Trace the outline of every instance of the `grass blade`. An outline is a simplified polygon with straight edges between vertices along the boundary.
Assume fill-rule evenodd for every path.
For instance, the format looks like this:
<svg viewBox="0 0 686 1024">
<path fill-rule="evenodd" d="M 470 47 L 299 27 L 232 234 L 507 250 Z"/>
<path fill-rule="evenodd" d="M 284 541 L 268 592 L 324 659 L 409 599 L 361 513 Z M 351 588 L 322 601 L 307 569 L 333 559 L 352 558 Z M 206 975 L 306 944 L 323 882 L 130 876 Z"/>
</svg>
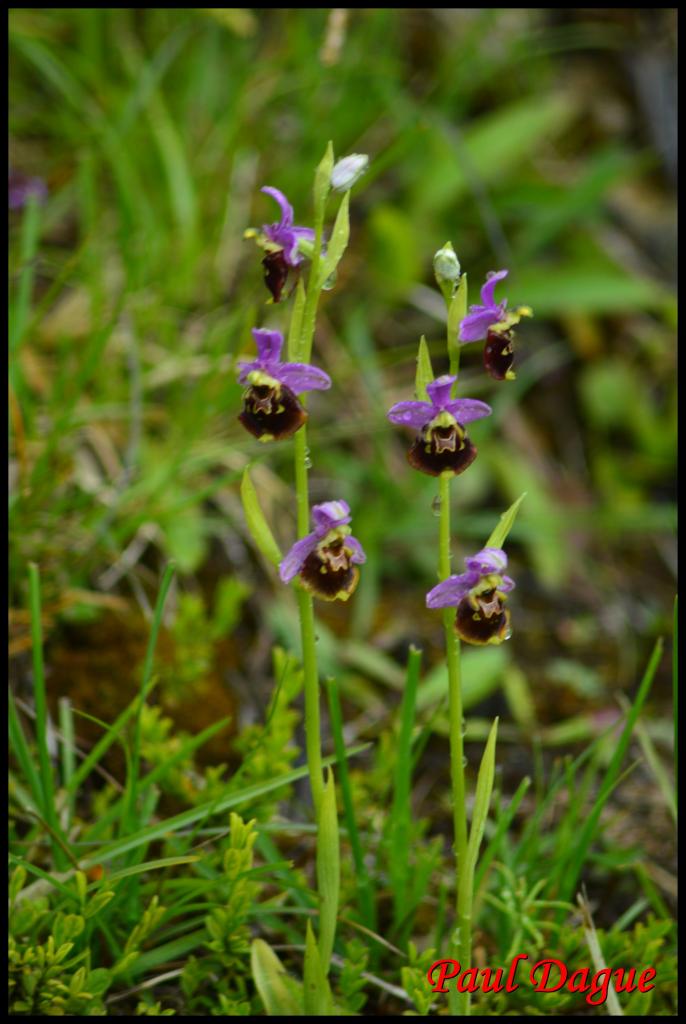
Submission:
<svg viewBox="0 0 686 1024">
<path fill-rule="evenodd" d="M 327 976 L 334 943 L 337 922 L 340 882 L 340 847 L 336 801 L 336 793 L 333 772 L 329 769 L 320 804 L 316 867 L 318 889 L 321 898 L 320 911 L 319 948 L 322 975 Z"/>
<path fill-rule="evenodd" d="M 364 924 L 372 931 L 376 930 L 376 915 L 372 883 L 364 861 L 364 855 L 355 817 L 353 798 L 348 769 L 343 731 L 343 723 L 337 684 L 334 679 L 328 679 L 327 685 L 330 719 L 336 755 L 339 780 L 342 794 L 344 817 L 353 856 L 358 883 L 359 908 Z"/>
</svg>

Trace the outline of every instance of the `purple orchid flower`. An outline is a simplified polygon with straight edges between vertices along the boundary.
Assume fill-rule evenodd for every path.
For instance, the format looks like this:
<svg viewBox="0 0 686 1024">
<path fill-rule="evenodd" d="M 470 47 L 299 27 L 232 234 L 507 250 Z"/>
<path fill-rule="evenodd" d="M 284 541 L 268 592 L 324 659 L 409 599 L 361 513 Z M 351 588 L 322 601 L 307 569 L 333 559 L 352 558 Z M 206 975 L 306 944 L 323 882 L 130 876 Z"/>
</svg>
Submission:
<svg viewBox="0 0 686 1024">
<path fill-rule="evenodd" d="M 264 270 L 265 282 L 272 295 L 274 303 L 278 303 L 281 299 L 283 289 L 287 282 L 290 270 L 299 266 L 304 258 L 298 247 L 301 240 L 313 242 L 316 234 L 313 229 L 293 225 L 294 212 L 292 207 L 282 192 L 270 186 L 265 186 L 260 190 L 275 199 L 281 209 L 281 220 L 270 225 L 263 225 L 262 235 L 257 242 L 266 250 L 262 261 Z"/>
<path fill-rule="evenodd" d="M 356 588 L 359 578 L 359 571 L 355 565 L 366 562 L 366 556 L 359 541 L 351 535 L 349 524 L 351 520 L 350 510 L 346 501 L 338 500 L 313 506 L 312 511 L 314 530 L 304 538 L 296 542 L 280 564 L 279 573 L 282 582 L 288 583 L 299 575 L 302 585 L 320 598 L 330 601 L 338 599 L 347 600 Z"/>
<path fill-rule="evenodd" d="M 507 594 L 515 588 L 515 582 L 502 572 L 507 566 L 507 556 L 501 548 L 488 547 L 465 559 L 466 573 L 451 576 L 437 585 L 427 594 L 426 603 L 429 608 L 456 607 L 455 629 L 460 638 L 469 643 L 480 645 L 501 643 L 510 637 L 510 611 L 506 608 Z"/>
<path fill-rule="evenodd" d="M 495 285 L 509 274 L 506 269 L 496 272 L 490 272 L 481 290 L 482 305 L 472 305 L 468 314 L 460 324 L 459 337 L 460 343 L 470 343 L 486 339 L 484 350 L 484 366 L 489 375 L 495 380 L 516 379 L 512 368 L 514 357 L 513 343 L 514 337 L 512 329 L 520 320 L 522 316 L 532 316 L 530 307 L 523 306 L 507 311 L 507 298 L 498 303 L 494 301 Z"/>
<path fill-rule="evenodd" d="M 469 314 L 460 323 L 459 338 L 460 342 L 465 343 L 480 341 L 486 337 L 490 327 L 504 318 L 507 304 L 506 299 L 499 303 L 494 303 L 494 293 L 496 284 L 508 276 L 509 271 L 505 269 L 497 272 L 490 272 L 487 276 L 486 281 L 481 290 L 482 305 L 477 304 L 470 306 Z"/>
<path fill-rule="evenodd" d="M 444 472 L 450 472 L 456 475 L 464 471 L 475 459 L 477 450 L 466 434 L 464 425 L 491 413 L 491 408 L 484 402 L 472 399 L 452 399 L 450 395 L 452 386 L 457 378 L 451 375 L 443 375 L 427 385 L 428 402 L 420 401 L 406 401 L 395 404 L 387 414 L 389 420 L 395 424 L 412 427 L 420 432 L 408 453 L 408 460 L 414 468 L 429 475 L 437 476 Z"/>
<path fill-rule="evenodd" d="M 294 212 L 292 207 L 283 193 L 277 189 L 269 186 L 261 187 L 262 192 L 271 196 L 280 205 L 282 216 L 280 222 L 263 226 L 263 231 L 268 240 L 283 249 L 283 255 L 286 262 L 290 267 L 296 267 L 302 262 L 303 257 L 298 248 L 299 240 L 314 241 L 315 233 L 311 228 L 297 226 L 293 225 Z"/>
<path fill-rule="evenodd" d="M 243 410 L 238 418 L 250 433 L 262 441 L 291 437 L 307 419 L 307 413 L 297 398 L 297 394 L 312 390 L 324 390 L 331 387 L 331 379 L 324 371 L 309 364 L 282 362 L 280 356 L 284 340 L 281 332 L 263 329 L 253 329 L 252 333 L 257 346 L 258 354 L 255 360 L 239 363 L 239 383 L 249 385 L 244 395 Z"/>
</svg>

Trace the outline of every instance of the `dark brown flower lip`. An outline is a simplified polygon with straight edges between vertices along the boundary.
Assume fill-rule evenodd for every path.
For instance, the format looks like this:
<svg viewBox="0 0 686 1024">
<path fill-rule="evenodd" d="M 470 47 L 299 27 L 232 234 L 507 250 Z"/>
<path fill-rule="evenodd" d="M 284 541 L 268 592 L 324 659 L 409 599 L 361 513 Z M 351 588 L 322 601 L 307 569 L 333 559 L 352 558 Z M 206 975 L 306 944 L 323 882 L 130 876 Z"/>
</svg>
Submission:
<svg viewBox="0 0 686 1024">
<path fill-rule="evenodd" d="M 497 590 L 489 590 L 478 595 L 470 594 L 465 596 L 457 606 L 455 628 L 457 635 L 465 642 L 476 645 L 499 644 L 508 639 L 510 635 L 510 612 L 506 605 L 506 596 Z"/>
<path fill-rule="evenodd" d="M 320 599 L 331 601 L 339 599 L 347 600 L 356 589 L 359 579 L 359 571 L 351 559 L 354 551 L 345 545 L 345 538 L 339 538 L 326 546 L 320 546 L 305 559 L 299 574 L 302 585 Z"/>
<path fill-rule="evenodd" d="M 284 439 L 290 437 L 306 422 L 308 415 L 296 396 L 287 386 L 275 381 L 273 385 L 264 384 L 250 386 L 245 393 L 243 409 L 238 418 L 245 428 L 256 438 L 263 441 Z"/>
<path fill-rule="evenodd" d="M 432 476 L 438 476 L 447 471 L 459 476 L 476 459 L 477 448 L 468 437 L 463 427 L 458 422 L 453 426 L 427 426 L 415 440 L 408 453 L 408 461 L 413 468 Z"/>
<path fill-rule="evenodd" d="M 285 258 L 283 251 L 272 251 L 266 253 L 262 260 L 262 264 L 264 269 L 264 280 L 271 294 L 275 304 L 280 302 L 283 290 L 287 282 L 289 273 L 290 267 Z"/>
<path fill-rule="evenodd" d="M 484 367 L 493 380 L 511 380 L 516 378 L 512 368 L 514 358 L 513 341 L 515 336 L 511 330 L 499 331 L 490 330 L 487 335 L 487 339 L 484 348 Z"/>
</svg>

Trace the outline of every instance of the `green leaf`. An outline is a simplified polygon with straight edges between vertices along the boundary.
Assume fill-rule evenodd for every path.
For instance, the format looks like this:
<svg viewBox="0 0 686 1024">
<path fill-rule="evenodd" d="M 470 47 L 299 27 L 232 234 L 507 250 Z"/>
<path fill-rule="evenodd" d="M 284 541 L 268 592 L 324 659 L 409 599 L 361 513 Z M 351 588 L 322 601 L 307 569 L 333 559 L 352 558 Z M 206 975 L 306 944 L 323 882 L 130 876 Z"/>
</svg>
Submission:
<svg viewBox="0 0 686 1024">
<path fill-rule="evenodd" d="M 302 324 L 306 298 L 306 292 L 302 277 L 299 277 L 297 285 L 288 337 L 288 356 L 290 361 L 300 361 L 300 343 L 302 331 Z"/>
<path fill-rule="evenodd" d="M 502 548 L 505 541 L 513 525 L 520 505 L 526 495 L 525 491 L 501 516 L 498 524 L 491 534 L 485 546 L 488 547 Z"/>
<path fill-rule="evenodd" d="M 459 363 L 460 344 L 458 339 L 459 325 L 467 314 L 467 297 L 468 293 L 467 274 L 463 273 L 458 288 L 448 307 L 447 332 L 448 353 L 450 360 L 451 372 L 455 362 Z"/>
<path fill-rule="evenodd" d="M 331 238 L 328 244 L 326 255 L 322 261 L 317 287 L 322 288 L 327 280 L 336 269 L 348 244 L 349 236 L 349 199 L 350 193 L 346 192 L 343 197 L 336 218 Z"/>
<path fill-rule="evenodd" d="M 311 922 L 308 918 L 307 924 L 304 969 L 304 1008 L 306 1016 L 321 1016 L 332 1015 L 332 995 L 326 976 L 322 971 L 319 950 Z"/>
<path fill-rule="evenodd" d="M 322 972 L 327 975 L 336 929 L 340 882 L 340 851 L 335 787 L 333 773 L 329 768 L 319 811 L 319 826 L 316 868 L 319 895 L 321 899 L 320 908 L 320 925 L 319 948 Z"/>
<path fill-rule="evenodd" d="M 497 716 L 493 723 L 482 758 L 478 774 L 472 820 L 469 835 L 467 856 L 468 870 L 472 878 L 477 861 L 478 853 L 485 829 L 493 786 L 495 773 L 495 756 L 498 720 Z"/>
<path fill-rule="evenodd" d="M 294 983 L 288 976 L 279 959 L 266 942 L 256 938 L 251 945 L 251 968 L 254 981 L 265 1008 L 267 1015 L 280 1016 L 302 1016 L 303 1007 L 294 995 Z"/>
<path fill-rule="evenodd" d="M 323 211 L 324 206 L 330 190 L 331 175 L 334 163 L 333 143 L 329 141 L 324 155 L 315 172 L 314 189 L 314 198 L 315 218 L 319 210 Z"/>
<path fill-rule="evenodd" d="M 422 336 L 419 344 L 416 362 L 415 395 L 417 400 L 422 401 L 428 401 L 427 384 L 434 380 L 434 374 L 432 366 L 428 346 L 424 335 Z"/>
<path fill-rule="evenodd" d="M 241 496 L 247 524 L 257 547 L 266 558 L 276 566 L 280 564 L 282 556 L 279 548 L 261 509 L 255 488 L 250 478 L 248 467 L 244 472 L 241 484 Z"/>
</svg>

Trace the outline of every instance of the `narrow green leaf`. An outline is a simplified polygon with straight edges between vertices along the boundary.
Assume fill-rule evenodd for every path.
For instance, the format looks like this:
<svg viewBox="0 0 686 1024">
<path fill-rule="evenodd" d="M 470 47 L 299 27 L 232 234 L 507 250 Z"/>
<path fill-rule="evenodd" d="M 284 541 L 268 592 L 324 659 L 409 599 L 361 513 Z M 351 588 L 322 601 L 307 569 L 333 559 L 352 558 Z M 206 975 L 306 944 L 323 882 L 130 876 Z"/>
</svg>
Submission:
<svg viewBox="0 0 686 1024">
<path fill-rule="evenodd" d="M 329 141 L 324 155 L 315 172 L 314 189 L 314 199 L 315 217 L 320 210 L 322 212 L 331 187 L 331 175 L 334 164 L 334 160 L 333 143 Z"/>
<path fill-rule="evenodd" d="M 29 563 L 29 574 L 33 667 L 33 685 L 35 708 L 35 729 L 43 814 L 47 823 L 50 827 L 55 865 L 59 869 L 65 868 L 68 863 L 63 847 L 57 841 L 55 836 L 62 838 L 55 807 L 53 774 L 47 739 L 47 706 L 43 654 L 43 638 L 42 634 L 40 578 L 38 566 L 34 563 Z"/>
<path fill-rule="evenodd" d="M 432 367 L 428 346 L 426 342 L 425 336 L 422 336 L 419 343 L 416 364 L 415 395 L 417 400 L 422 401 L 428 401 L 428 396 L 426 388 L 427 384 L 434 380 L 434 373 Z"/>
<path fill-rule="evenodd" d="M 320 806 L 316 869 L 320 900 L 320 921 L 319 948 L 322 973 L 327 975 L 333 947 L 336 929 L 340 882 L 340 851 L 335 786 L 333 772 L 329 769 Z"/>
<path fill-rule="evenodd" d="M 43 803 L 40 779 L 26 738 L 21 723 L 12 692 L 8 689 L 8 703 L 9 713 L 8 720 L 10 745 L 18 760 L 23 776 L 30 788 L 33 802 L 36 810 L 42 810 Z"/>
<path fill-rule="evenodd" d="M 279 959 L 266 942 L 256 938 L 251 945 L 251 968 L 254 981 L 268 1016 L 303 1016 L 303 1008 L 293 994 L 293 985 L 287 984 L 288 975 Z"/>
<path fill-rule="evenodd" d="M 478 892 L 486 872 L 493 859 L 498 853 L 500 845 L 516 813 L 519 806 L 531 783 L 531 779 L 527 775 L 520 783 L 508 806 L 498 819 L 496 825 L 496 829 L 489 842 L 479 863 L 479 868 L 475 875 L 474 891 Z"/>
<path fill-rule="evenodd" d="M 304 1008 L 306 1016 L 321 1016 L 332 1015 L 332 996 L 328 980 L 322 971 L 319 950 L 312 926 L 311 921 L 307 920 L 304 968 Z"/>
<path fill-rule="evenodd" d="M 389 870 L 394 908 L 394 918 L 396 925 L 406 917 L 408 910 L 408 897 L 410 868 L 409 859 L 410 820 L 411 810 L 410 797 L 412 765 L 412 734 L 415 717 L 415 708 L 422 654 L 420 650 L 411 646 L 408 653 L 406 680 L 402 701 L 400 730 L 397 743 L 394 776 L 394 787 L 388 836 L 389 842 Z"/>
<path fill-rule="evenodd" d="M 331 238 L 327 246 L 326 254 L 322 262 L 318 280 L 318 287 L 322 288 L 327 280 L 336 269 L 348 244 L 349 238 L 349 199 L 350 193 L 346 192 L 343 197 L 336 218 Z"/>
<path fill-rule="evenodd" d="M 514 523 L 519 507 L 527 492 L 524 492 L 501 516 L 498 524 L 491 534 L 485 546 L 487 547 L 502 548 L 505 541 Z"/>
<path fill-rule="evenodd" d="M 262 511 L 255 489 L 250 477 L 248 467 L 244 472 L 241 484 L 241 496 L 247 524 L 254 541 L 259 550 L 270 562 L 276 566 L 280 564 L 282 557 L 280 550 Z"/>
<path fill-rule="evenodd" d="M 376 931 L 376 918 L 374 897 L 371 879 L 365 863 L 362 845 L 356 823 L 354 803 L 345 750 L 342 713 L 338 693 L 338 687 L 335 679 L 329 678 L 326 687 L 329 703 L 329 712 L 337 760 L 338 774 L 343 802 L 344 818 L 355 865 L 360 910 L 362 921 L 370 931 Z"/>
<path fill-rule="evenodd" d="M 601 784 L 599 792 L 593 807 L 586 817 L 577 842 L 570 855 L 558 895 L 560 899 L 568 900 L 574 892 L 590 846 L 596 833 L 602 811 L 617 782 L 622 762 L 626 753 L 637 720 L 649 693 L 658 666 L 662 656 L 663 642 L 660 637 L 656 643 L 633 704 L 629 712 L 621 735 L 615 746 L 614 753 Z"/>
<path fill-rule="evenodd" d="M 447 330 L 447 343 L 451 372 L 455 366 L 459 366 L 460 346 L 458 338 L 460 324 L 467 314 L 467 276 L 465 272 L 461 277 L 458 288 L 448 307 Z"/>
<path fill-rule="evenodd" d="M 476 864 L 479 850 L 486 824 L 495 775 L 495 756 L 498 720 L 497 716 L 493 723 L 482 758 L 477 779 L 474 807 L 469 835 L 467 857 L 469 868 L 469 872 L 472 877 Z"/>
<path fill-rule="evenodd" d="M 243 803 L 248 803 L 267 793 L 292 783 L 308 775 L 308 766 L 304 765 L 275 778 L 236 790 L 222 798 L 206 802 L 172 817 L 158 821 L 130 835 L 125 836 L 95 850 L 84 858 L 80 866 L 84 869 L 98 863 L 103 863 L 147 843 L 165 836 L 170 836 L 176 831 L 215 815 L 219 815 Z M 346 750 L 346 756 L 350 757 L 366 749 L 369 744 L 360 744 Z M 325 767 L 335 761 L 335 756 L 322 760 Z"/>
<path fill-rule="evenodd" d="M 301 360 L 300 345 L 302 330 L 302 324 L 306 298 L 306 292 L 302 277 L 300 277 L 297 284 L 288 338 L 288 357 L 290 361 L 296 362 Z"/>
</svg>

